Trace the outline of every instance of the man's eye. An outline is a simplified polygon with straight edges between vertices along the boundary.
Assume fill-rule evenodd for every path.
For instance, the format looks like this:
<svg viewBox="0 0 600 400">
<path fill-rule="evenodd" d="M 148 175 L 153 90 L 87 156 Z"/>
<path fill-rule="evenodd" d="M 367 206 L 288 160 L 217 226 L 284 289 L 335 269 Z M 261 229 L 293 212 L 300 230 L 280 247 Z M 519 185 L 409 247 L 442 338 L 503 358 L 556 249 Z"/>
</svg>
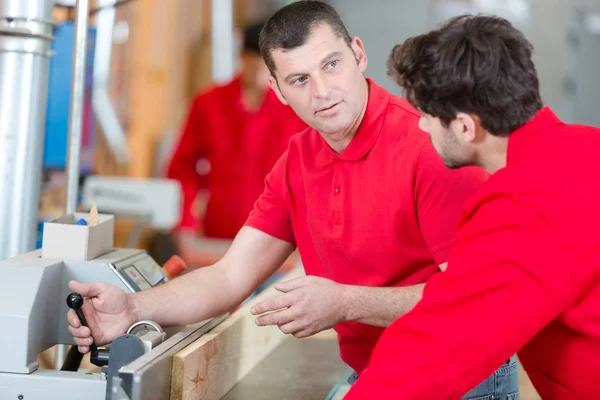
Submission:
<svg viewBox="0 0 600 400">
<path fill-rule="evenodd" d="M 297 79 L 291 83 L 295 85 L 297 84 L 301 84 L 305 82 L 307 78 L 305 77 L 301 77 Z"/>
</svg>

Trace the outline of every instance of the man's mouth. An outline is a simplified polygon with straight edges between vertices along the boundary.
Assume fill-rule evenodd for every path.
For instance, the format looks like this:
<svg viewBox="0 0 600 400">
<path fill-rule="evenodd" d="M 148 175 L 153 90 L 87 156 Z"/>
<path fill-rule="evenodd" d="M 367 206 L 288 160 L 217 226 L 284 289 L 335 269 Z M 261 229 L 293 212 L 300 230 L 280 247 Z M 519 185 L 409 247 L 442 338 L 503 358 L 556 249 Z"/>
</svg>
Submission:
<svg viewBox="0 0 600 400">
<path fill-rule="evenodd" d="M 342 102 L 338 102 L 326 107 L 320 109 L 315 113 L 319 114 L 323 113 L 325 114 L 329 111 L 334 111 L 332 110 Z"/>
</svg>

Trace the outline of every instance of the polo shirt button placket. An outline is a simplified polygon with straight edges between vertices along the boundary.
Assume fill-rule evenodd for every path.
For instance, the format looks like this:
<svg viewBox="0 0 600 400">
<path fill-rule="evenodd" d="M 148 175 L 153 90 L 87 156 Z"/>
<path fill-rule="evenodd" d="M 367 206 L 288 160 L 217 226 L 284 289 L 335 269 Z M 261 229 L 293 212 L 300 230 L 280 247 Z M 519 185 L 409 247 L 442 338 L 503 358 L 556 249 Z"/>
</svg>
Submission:
<svg viewBox="0 0 600 400">
<path fill-rule="evenodd" d="M 339 183 L 339 177 L 341 165 L 340 165 L 342 160 L 338 156 L 334 156 L 332 159 L 334 166 L 334 179 L 333 192 L 334 196 L 333 207 L 333 222 L 335 226 L 340 226 L 342 223 L 342 210 L 341 199 L 339 196 L 341 192 L 341 187 Z"/>
<path fill-rule="evenodd" d="M 338 226 L 342 225 L 343 216 L 342 215 L 342 203 L 340 194 L 341 192 L 341 188 L 339 184 L 335 184 L 333 192 L 334 192 L 333 211 L 334 209 L 334 225 Z"/>
</svg>

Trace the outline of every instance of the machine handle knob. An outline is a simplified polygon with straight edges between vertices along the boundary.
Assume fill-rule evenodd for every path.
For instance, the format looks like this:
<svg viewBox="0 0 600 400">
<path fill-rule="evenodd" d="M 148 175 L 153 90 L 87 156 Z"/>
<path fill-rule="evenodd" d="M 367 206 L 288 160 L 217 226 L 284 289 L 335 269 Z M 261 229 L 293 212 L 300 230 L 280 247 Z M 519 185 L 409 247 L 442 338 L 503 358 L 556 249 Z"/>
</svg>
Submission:
<svg viewBox="0 0 600 400">
<path fill-rule="evenodd" d="M 81 309 L 84 301 L 82 295 L 78 293 L 70 293 L 67 297 L 66 302 L 69 308 L 73 309 L 76 313 L 82 325 L 89 328 L 85 317 Z M 91 362 L 95 364 L 94 361 L 98 359 L 98 349 L 95 343 L 94 342 L 90 345 L 91 357 Z"/>
</svg>

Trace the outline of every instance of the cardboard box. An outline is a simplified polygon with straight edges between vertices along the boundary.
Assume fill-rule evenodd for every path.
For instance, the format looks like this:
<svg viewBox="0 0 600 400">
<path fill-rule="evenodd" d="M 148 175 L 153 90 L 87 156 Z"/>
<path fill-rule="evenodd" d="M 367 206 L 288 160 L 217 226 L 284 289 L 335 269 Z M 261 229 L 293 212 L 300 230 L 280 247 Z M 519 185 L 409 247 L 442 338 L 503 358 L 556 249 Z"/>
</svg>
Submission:
<svg viewBox="0 0 600 400">
<path fill-rule="evenodd" d="M 113 250 L 114 242 L 114 216 L 109 214 L 98 214 L 98 224 L 95 226 L 75 225 L 76 221 L 82 218 L 87 221 L 89 217 L 89 213 L 74 213 L 51 220 L 44 223 L 42 249 L 42 258 L 49 258 L 76 261 L 88 261 Z"/>
</svg>

